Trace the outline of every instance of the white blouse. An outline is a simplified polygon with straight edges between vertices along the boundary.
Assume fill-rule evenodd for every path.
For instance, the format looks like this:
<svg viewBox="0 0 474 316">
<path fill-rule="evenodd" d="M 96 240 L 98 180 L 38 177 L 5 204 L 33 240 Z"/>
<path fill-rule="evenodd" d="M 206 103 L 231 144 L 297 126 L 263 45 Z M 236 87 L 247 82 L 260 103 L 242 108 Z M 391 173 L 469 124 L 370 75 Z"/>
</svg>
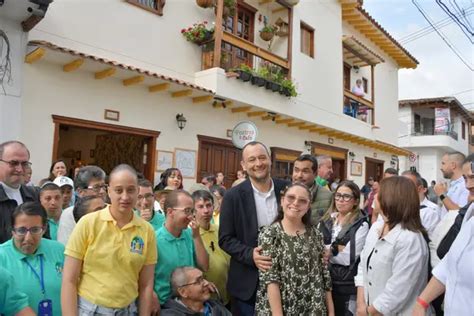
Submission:
<svg viewBox="0 0 474 316">
<path fill-rule="evenodd" d="M 428 246 L 422 234 L 403 229 L 400 224 L 395 226 L 384 238 L 380 237 L 385 222 L 376 221 L 371 228 L 368 234 L 364 248 L 361 254 L 361 261 L 358 267 L 358 273 L 355 279 L 355 286 L 364 288 L 365 301 L 381 313 L 385 315 L 411 315 L 418 296 L 427 284 L 428 276 Z"/>
</svg>

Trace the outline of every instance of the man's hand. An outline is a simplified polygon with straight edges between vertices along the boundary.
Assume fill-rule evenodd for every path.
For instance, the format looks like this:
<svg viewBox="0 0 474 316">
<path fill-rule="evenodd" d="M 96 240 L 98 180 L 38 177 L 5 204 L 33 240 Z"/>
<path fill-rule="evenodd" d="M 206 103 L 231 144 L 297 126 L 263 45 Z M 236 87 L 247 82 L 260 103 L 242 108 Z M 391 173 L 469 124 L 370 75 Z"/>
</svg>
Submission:
<svg viewBox="0 0 474 316">
<path fill-rule="evenodd" d="M 152 306 L 152 316 L 159 316 L 160 314 L 161 309 L 159 301 L 157 294 L 153 291 Z"/>
<path fill-rule="evenodd" d="M 271 267 L 272 263 L 271 257 L 261 255 L 262 247 L 260 246 L 253 249 L 253 259 L 256 266 L 260 271 L 264 272 L 268 271 Z"/>
<path fill-rule="evenodd" d="M 200 236 L 200 228 L 199 224 L 196 220 L 195 218 L 190 222 L 189 226 L 190 226 L 192 230 L 192 234 L 193 238 L 201 237 Z"/>
<path fill-rule="evenodd" d="M 144 220 L 149 221 L 152 219 L 152 213 L 153 211 L 149 209 L 142 209 L 144 210 L 140 210 L 140 215 Z"/>
<path fill-rule="evenodd" d="M 448 190 L 447 188 L 447 184 L 443 182 L 439 182 L 434 186 L 434 190 L 437 196 L 440 196 L 442 194 L 446 194 Z"/>
</svg>

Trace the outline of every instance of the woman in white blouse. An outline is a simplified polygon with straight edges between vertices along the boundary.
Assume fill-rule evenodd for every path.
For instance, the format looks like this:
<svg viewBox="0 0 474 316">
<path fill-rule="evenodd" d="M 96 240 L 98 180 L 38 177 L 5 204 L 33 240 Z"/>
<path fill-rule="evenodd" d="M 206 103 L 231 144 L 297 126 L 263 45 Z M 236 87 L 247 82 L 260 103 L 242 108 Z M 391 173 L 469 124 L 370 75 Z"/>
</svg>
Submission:
<svg viewBox="0 0 474 316">
<path fill-rule="evenodd" d="M 357 273 L 357 268 L 361 251 L 362 251 L 369 228 L 367 216 L 360 210 L 360 191 L 357 185 L 351 181 L 343 181 L 337 185 L 335 192 L 333 196 L 331 206 L 323 217 L 320 228 L 323 234 L 325 243 L 330 251 L 329 267 L 333 288 L 332 295 L 334 303 L 336 315 L 351 315 L 355 314 L 356 306 L 356 288 L 354 282 L 354 277 Z"/>
<path fill-rule="evenodd" d="M 420 202 L 415 185 L 407 178 L 397 176 L 384 179 L 381 183 L 377 201 L 383 220 L 375 222 L 369 231 L 364 248 L 361 254 L 361 260 L 355 282 L 357 289 L 357 316 L 368 315 L 410 315 L 416 302 L 416 298 L 425 286 L 428 278 L 428 247 L 426 239 L 426 232 L 421 223 L 419 212 Z"/>
</svg>

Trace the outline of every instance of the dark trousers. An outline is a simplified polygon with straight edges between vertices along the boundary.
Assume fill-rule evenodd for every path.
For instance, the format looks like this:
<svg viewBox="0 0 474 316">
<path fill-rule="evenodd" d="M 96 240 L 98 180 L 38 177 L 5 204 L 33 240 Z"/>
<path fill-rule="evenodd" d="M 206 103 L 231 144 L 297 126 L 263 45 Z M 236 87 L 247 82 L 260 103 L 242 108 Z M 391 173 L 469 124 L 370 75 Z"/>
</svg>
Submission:
<svg viewBox="0 0 474 316">
<path fill-rule="evenodd" d="M 236 298 L 233 298 L 231 302 L 232 302 L 232 315 L 237 316 L 254 316 L 255 312 L 255 302 L 256 298 L 254 293 L 254 295 L 250 300 L 246 301 L 240 300 Z"/>
<path fill-rule="evenodd" d="M 347 295 L 337 294 L 333 292 L 332 295 L 335 311 L 335 315 L 338 316 L 350 316 L 354 315 L 347 309 L 350 307 L 348 307 L 351 295 Z"/>
<path fill-rule="evenodd" d="M 432 301 L 431 305 L 432 305 L 435 310 L 436 316 L 443 316 L 444 314 L 443 309 L 442 311 L 442 306 L 444 299 L 444 294 L 443 294 L 439 296 L 439 297 Z"/>
</svg>

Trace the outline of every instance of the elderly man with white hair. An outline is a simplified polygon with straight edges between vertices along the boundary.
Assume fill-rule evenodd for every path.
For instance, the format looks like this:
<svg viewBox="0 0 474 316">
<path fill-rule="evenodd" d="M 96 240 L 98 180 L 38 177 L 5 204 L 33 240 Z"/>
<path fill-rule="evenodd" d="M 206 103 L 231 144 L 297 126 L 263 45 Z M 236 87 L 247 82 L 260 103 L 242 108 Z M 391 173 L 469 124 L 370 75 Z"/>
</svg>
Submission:
<svg viewBox="0 0 474 316">
<path fill-rule="evenodd" d="M 230 316 L 232 315 L 220 302 L 210 299 L 211 293 L 214 289 L 213 284 L 204 279 L 203 272 L 197 268 L 186 266 L 188 267 L 178 267 L 172 272 L 170 281 L 172 290 L 172 296 L 165 304 L 162 308 L 161 315 L 164 316 L 200 315 L 225 316 Z"/>
</svg>

